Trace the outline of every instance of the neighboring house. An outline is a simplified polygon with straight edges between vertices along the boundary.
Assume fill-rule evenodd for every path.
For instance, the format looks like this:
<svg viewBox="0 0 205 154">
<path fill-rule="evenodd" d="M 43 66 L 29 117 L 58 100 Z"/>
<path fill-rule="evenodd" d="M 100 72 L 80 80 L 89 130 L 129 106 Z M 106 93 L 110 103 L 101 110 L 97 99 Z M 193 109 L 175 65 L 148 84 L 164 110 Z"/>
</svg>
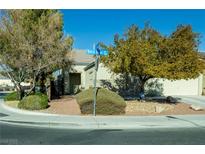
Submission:
<svg viewBox="0 0 205 154">
<path fill-rule="evenodd" d="M 0 85 L 2 86 L 6 85 L 5 86 L 7 85 L 10 86 L 14 86 L 10 79 L 7 78 L 1 75 L 0 76 Z"/>
<path fill-rule="evenodd" d="M 0 76 L 0 91 L 7 91 L 15 89 L 13 88 L 14 86 L 10 79 L 7 78 L 1 75 Z"/>
<path fill-rule="evenodd" d="M 8 78 L 1 75 L 0 76 L 0 91 L 11 91 L 15 90 L 13 82 Z M 30 83 L 21 83 L 21 85 L 25 88 L 30 86 Z"/>
<path fill-rule="evenodd" d="M 62 70 L 58 71 L 58 75 L 55 75 L 56 77 L 61 79 L 62 94 L 73 94 L 80 89 L 83 90 L 93 86 L 94 72 L 94 57 L 91 55 L 87 55 L 85 50 L 73 50 L 70 56 L 72 57 L 73 65 L 71 68 L 67 68 L 67 70 Z M 164 96 L 171 95 L 202 95 L 202 92 L 205 87 L 205 79 L 204 75 L 200 75 L 198 78 L 190 80 L 180 80 L 172 81 L 164 79 L 157 79 L 149 80 L 149 83 L 146 89 L 149 92 L 151 92 L 151 95 L 157 94 L 158 95 L 166 95 Z M 133 77 L 123 78 L 121 80 L 121 76 L 113 73 L 101 63 L 100 64 L 98 69 L 97 78 L 97 87 L 107 87 L 114 90 L 120 89 L 122 93 L 127 93 L 126 96 L 132 93 L 136 95 L 137 90 L 137 79 Z M 125 84 L 125 79 L 128 84 L 130 85 L 126 88 L 123 87 L 123 84 Z"/>
</svg>

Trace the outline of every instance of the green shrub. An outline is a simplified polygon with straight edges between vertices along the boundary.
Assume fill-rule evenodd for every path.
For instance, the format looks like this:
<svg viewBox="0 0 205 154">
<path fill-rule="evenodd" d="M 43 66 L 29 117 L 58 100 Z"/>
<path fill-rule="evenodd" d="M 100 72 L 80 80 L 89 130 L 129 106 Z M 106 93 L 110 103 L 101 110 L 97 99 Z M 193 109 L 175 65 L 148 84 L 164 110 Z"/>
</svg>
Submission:
<svg viewBox="0 0 205 154">
<path fill-rule="evenodd" d="M 18 108 L 30 110 L 39 110 L 44 109 L 48 107 L 48 99 L 47 95 L 41 94 L 42 93 L 38 93 L 34 95 L 30 95 L 25 97 L 19 102 L 18 107 Z"/>
<path fill-rule="evenodd" d="M 8 94 L 4 97 L 4 101 L 14 101 L 19 100 L 19 96 L 18 92 L 14 91 L 16 92 L 13 92 Z"/>
<path fill-rule="evenodd" d="M 113 92 L 103 88 L 99 88 L 97 92 L 97 97 L 96 110 L 96 114 L 109 115 L 125 114 L 125 110 L 126 104 L 123 98 L 117 94 Z M 81 113 L 84 114 L 89 114 L 93 113 L 93 90 L 91 87 L 90 89 L 83 91 L 76 95 L 76 98 L 81 110 Z"/>
</svg>

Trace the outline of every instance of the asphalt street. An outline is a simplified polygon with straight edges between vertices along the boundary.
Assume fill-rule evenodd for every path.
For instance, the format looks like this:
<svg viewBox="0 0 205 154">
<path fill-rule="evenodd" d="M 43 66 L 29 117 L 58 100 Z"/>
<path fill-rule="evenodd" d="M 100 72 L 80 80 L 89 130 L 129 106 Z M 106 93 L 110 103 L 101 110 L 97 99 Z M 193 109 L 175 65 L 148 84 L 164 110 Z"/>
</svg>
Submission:
<svg viewBox="0 0 205 154">
<path fill-rule="evenodd" d="M 181 128 L 163 128 L 158 129 L 154 128 L 146 129 L 135 129 L 137 130 L 129 129 L 116 129 L 108 130 L 110 129 L 94 130 L 87 130 L 89 129 L 81 130 L 63 129 L 45 128 L 41 128 L 29 126 L 13 125 L 0 123 L 0 144 L 5 144 L 16 145 L 14 144 L 23 145 L 42 145 L 40 144 L 47 145 L 59 145 L 57 144 L 64 145 L 205 145 L 205 127 Z"/>
<path fill-rule="evenodd" d="M 1 101 L 0 102 L 1 105 L 0 110 L 0 117 L 1 121 L 15 121 L 11 123 L 18 122 L 15 124 L 4 123 L 0 122 L 0 145 L 5 144 L 16 145 L 38 145 L 42 144 L 47 145 L 205 145 L 205 121 L 204 123 L 205 115 L 168 116 L 130 117 L 100 117 L 92 118 L 94 117 L 68 116 L 33 115 L 31 114 L 13 111 L 8 110 L 2 106 Z M 190 103 L 194 102 L 198 105 L 205 102 L 205 97 L 189 97 Z M 33 126 L 33 122 L 40 123 L 49 123 L 49 127 Z M 53 127 L 56 122 L 62 123 L 61 128 L 57 127 Z M 31 125 L 21 125 L 28 122 Z M 181 98 L 186 100 L 187 98 Z M 69 127 L 65 124 L 69 124 Z M 79 124 L 74 126 L 73 124 Z M 95 129 L 99 127 L 101 129 Z"/>
</svg>

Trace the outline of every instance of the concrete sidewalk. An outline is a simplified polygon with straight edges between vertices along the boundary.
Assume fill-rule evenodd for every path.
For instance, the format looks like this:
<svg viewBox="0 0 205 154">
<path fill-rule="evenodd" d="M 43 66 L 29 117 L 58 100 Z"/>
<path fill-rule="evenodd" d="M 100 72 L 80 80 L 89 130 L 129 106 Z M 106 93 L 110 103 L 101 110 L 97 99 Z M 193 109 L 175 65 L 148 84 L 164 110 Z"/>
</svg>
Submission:
<svg viewBox="0 0 205 154">
<path fill-rule="evenodd" d="M 172 96 L 179 99 L 178 100 L 181 102 L 184 102 L 188 104 L 193 105 L 200 106 L 205 108 L 205 96 L 180 96 L 174 95 L 176 96 Z"/>
<path fill-rule="evenodd" d="M 19 116 L 8 116 L 2 117 L 0 118 L 0 122 L 4 122 L 17 125 L 22 125 L 42 127 L 57 128 L 80 129 L 131 129 L 154 128 L 177 128 L 192 127 L 196 127 L 205 128 L 205 116 L 150 116 L 98 116 L 94 117 L 90 116 L 36 116 L 28 116 L 22 115 L 24 116 L 17 115 Z"/>
<path fill-rule="evenodd" d="M 29 111 L 25 111 L 17 109 L 13 110 L 10 110 L 4 106 L 2 102 L 0 102 L 0 112 L 3 116 L 0 116 L 0 122 L 7 123 L 15 125 L 23 125 L 35 127 L 63 128 L 64 129 L 139 129 L 162 128 L 177 128 L 192 127 L 196 127 L 205 128 L 205 115 L 186 115 L 168 116 L 170 115 L 164 116 L 95 116 L 97 117 L 91 116 L 77 116 L 57 115 L 40 113 L 40 114 Z"/>
</svg>

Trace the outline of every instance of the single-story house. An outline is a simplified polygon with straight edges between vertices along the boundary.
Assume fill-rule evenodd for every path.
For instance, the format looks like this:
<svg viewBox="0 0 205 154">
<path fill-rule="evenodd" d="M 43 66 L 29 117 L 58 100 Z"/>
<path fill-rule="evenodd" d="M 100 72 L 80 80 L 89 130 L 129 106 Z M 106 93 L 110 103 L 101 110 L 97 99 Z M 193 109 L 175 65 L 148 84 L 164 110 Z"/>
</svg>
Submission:
<svg viewBox="0 0 205 154">
<path fill-rule="evenodd" d="M 57 79 L 55 84 L 59 87 L 61 87 L 56 89 L 60 95 L 67 94 L 73 94 L 79 90 L 87 89 L 93 86 L 95 58 L 91 55 L 87 55 L 85 50 L 79 50 L 75 49 L 70 53 L 69 57 L 73 62 L 72 66 L 63 70 L 60 70 L 53 73 L 55 78 Z M 205 94 L 205 76 L 205 72 L 198 77 L 198 78 L 190 80 L 180 80 L 172 81 L 164 79 L 154 79 L 152 85 L 150 80 L 148 86 L 151 92 L 155 92 L 155 94 L 166 95 L 164 96 L 171 95 L 200 95 Z M 137 85 L 136 84 L 136 78 L 132 77 L 126 78 L 128 79 L 123 78 L 119 75 L 113 73 L 100 62 L 97 74 L 97 87 L 105 87 L 109 88 L 113 90 L 119 90 L 120 89 L 122 93 L 132 94 L 136 94 Z M 10 79 L 0 76 L 0 90 L 5 90 L 13 88 L 13 84 Z M 125 79 L 129 84 L 128 88 L 124 87 L 123 86 Z M 28 83 L 22 83 L 26 86 L 28 86 Z M 204 53 L 201 55 L 205 57 Z M 158 90 L 156 94 L 156 89 Z"/>
<path fill-rule="evenodd" d="M 71 54 L 71 57 L 73 61 L 73 65 L 72 67 L 67 69 L 68 70 L 62 70 L 58 71 L 59 74 L 55 76 L 62 75 L 63 77 L 62 83 L 63 87 L 63 94 L 72 94 L 76 92 L 77 90 L 82 89 L 86 89 L 93 86 L 94 72 L 94 57 L 91 55 L 86 54 L 86 50 L 78 50 L 74 49 Z M 150 91 L 152 92 L 157 89 L 160 91 L 156 92 L 161 95 L 167 96 L 168 95 L 202 95 L 202 93 L 205 93 L 205 76 L 201 74 L 198 78 L 189 80 L 180 80 L 172 81 L 165 79 L 156 79 L 150 80 L 148 86 Z M 101 63 L 100 62 L 97 74 L 97 86 L 99 87 L 101 86 L 116 90 L 117 89 L 123 89 L 122 84 L 124 83 L 123 80 L 124 79 L 120 80 L 121 76 L 113 73 Z M 137 88 L 135 82 L 136 84 L 136 78 L 132 77 L 128 77 L 130 78 L 126 81 L 129 81 L 130 87 L 128 85 L 128 89 L 123 90 L 127 93 L 135 93 Z M 134 89 L 129 89 L 132 85 Z"/>
<path fill-rule="evenodd" d="M 85 77 L 86 71 L 85 73 L 84 68 L 92 62 L 94 61 L 94 57 L 91 55 L 87 55 L 85 50 L 79 50 L 75 49 L 68 55 L 72 62 L 72 66 L 64 69 L 59 70 L 53 73 L 54 79 L 55 77 L 54 86 L 51 87 L 57 88 L 52 91 L 54 91 L 59 95 L 73 94 L 79 89 L 85 89 L 86 85 L 86 75 Z"/>
</svg>

